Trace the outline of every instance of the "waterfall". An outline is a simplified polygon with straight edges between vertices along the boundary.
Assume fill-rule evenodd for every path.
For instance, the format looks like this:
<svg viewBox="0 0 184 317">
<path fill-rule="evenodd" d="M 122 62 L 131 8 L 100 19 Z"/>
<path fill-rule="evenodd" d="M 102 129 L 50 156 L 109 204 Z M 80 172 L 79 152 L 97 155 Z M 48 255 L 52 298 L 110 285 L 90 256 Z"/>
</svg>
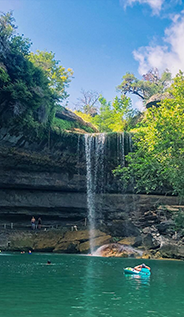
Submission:
<svg viewBox="0 0 184 317">
<path fill-rule="evenodd" d="M 133 149 L 132 148 L 132 136 L 130 132 L 128 136 L 129 138 L 129 150 L 131 153 Z"/>
<path fill-rule="evenodd" d="M 121 152 L 120 159 L 120 164 L 123 168 L 125 165 L 125 137 L 124 133 L 125 132 L 121 133 L 119 137 L 120 139 L 119 144 L 120 142 L 120 151 Z"/>
<path fill-rule="evenodd" d="M 107 134 L 103 133 L 95 134 L 85 134 L 85 145 L 86 167 L 87 193 L 87 200 L 88 218 L 90 241 L 90 251 L 92 255 L 94 252 L 94 241 L 97 215 L 96 214 L 96 194 L 100 195 L 106 191 L 116 192 L 121 191 L 121 187 L 116 183 L 113 184 L 113 177 L 112 170 L 116 168 L 118 165 L 125 166 L 125 156 L 127 153 L 127 146 L 129 150 L 130 139 L 127 140 L 126 134 L 122 133 L 114 134 Z M 104 204 L 105 195 L 101 195 L 100 199 L 98 199 L 98 218 L 100 218 L 99 206 Z"/>
<path fill-rule="evenodd" d="M 81 136 L 79 133 L 78 137 L 77 146 L 77 172 L 78 186 L 78 190 L 80 187 L 80 152 L 81 154 L 80 150 L 80 146 Z"/>
<path fill-rule="evenodd" d="M 95 197 L 97 192 L 102 193 L 104 192 L 104 167 L 105 169 L 104 163 L 105 143 L 106 137 L 104 133 L 100 134 L 85 134 L 85 146 L 86 162 L 87 194 L 88 221 L 89 221 L 90 245 L 90 252 L 92 255 L 94 251 L 94 247 L 93 240 L 95 227 L 96 216 L 95 209 Z"/>
</svg>

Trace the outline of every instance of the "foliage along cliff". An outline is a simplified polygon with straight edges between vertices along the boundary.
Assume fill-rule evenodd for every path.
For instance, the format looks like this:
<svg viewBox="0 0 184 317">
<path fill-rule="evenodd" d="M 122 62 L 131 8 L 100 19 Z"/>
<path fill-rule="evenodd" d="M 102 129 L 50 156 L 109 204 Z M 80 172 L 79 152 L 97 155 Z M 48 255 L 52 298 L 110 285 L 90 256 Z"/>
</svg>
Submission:
<svg viewBox="0 0 184 317">
<path fill-rule="evenodd" d="M 14 131 L 26 134 L 28 130 L 30 136 L 36 134 L 41 140 L 44 134 L 50 133 L 49 130 L 67 130 L 72 131 L 79 129 L 90 132 L 97 131 L 94 127 L 83 120 L 72 112 L 59 105 L 66 102 L 68 95 L 66 90 L 71 80 L 73 73 L 71 69 L 66 70 L 55 57 L 53 53 L 38 51 L 34 54 L 30 52 L 31 43 L 28 39 L 16 34 L 16 28 L 14 24 L 14 19 L 11 13 L 0 15 L 0 125 Z"/>
</svg>

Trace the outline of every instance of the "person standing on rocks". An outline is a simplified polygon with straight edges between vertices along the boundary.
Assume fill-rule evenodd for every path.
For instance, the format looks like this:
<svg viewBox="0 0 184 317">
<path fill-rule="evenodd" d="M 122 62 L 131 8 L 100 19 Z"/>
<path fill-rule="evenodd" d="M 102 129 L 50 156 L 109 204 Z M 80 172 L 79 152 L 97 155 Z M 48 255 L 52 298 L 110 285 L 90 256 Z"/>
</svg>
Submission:
<svg viewBox="0 0 184 317">
<path fill-rule="evenodd" d="M 38 220 L 38 229 L 40 230 L 41 229 L 42 221 L 41 217 L 39 217 Z"/>
<path fill-rule="evenodd" d="M 36 222 L 35 224 L 36 220 L 34 216 L 31 218 L 31 227 L 34 231 L 36 227 Z"/>
</svg>

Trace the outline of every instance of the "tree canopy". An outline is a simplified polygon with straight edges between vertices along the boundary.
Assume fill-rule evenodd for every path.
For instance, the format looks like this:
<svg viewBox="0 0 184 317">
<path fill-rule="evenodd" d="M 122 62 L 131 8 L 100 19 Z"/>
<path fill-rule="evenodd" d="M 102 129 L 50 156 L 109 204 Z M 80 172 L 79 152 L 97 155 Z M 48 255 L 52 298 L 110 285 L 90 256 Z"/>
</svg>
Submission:
<svg viewBox="0 0 184 317">
<path fill-rule="evenodd" d="M 166 190 L 175 194 L 184 195 L 184 76 L 182 72 L 179 72 L 169 90 L 174 98 L 164 100 L 160 103 L 160 107 L 152 107 L 145 112 L 144 127 L 138 129 L 133 137 L 135 146 L 134 151 L 127 156 L 128 166 L 123 168 L 119 167 L 115 172 L 116 175 L 120 176 L 125 187 L 129 184 L 132 183 L 136 192 L 141 191 L 149 193 L 155 191 L 160 193 Z"/>
<path fill-rule="evenodd" d="M 140 112 L 132 108 L 131 100 L 122 94 L 121 97 L 116 96 L 112 102 L 108 102 L 101 94 L 98 100 L 100 105 L 97 113 L 93 116 L 88 113 L 77 111 L 76 113 L 80 116 L 85 120 L 90 122 L 96 126 L 100 132 L 117 132 L 128 131 L 135 126 L 140 116 Z"/>
<path fill-rule="evenodd" d="M 29 121 L 37 121 L 43 123 L 47 123 L 51 122 L 54 114 L 54 108 L 57 101 L 60 101 L 67 97 L 66 88 L 70 80 L 72 74 L 71 70 L 66 71 L 54 58 L 54 53 L 38 52 L 36 54 L 30 53 L 31 44 L 29 39 L 25 38 L 16 33 L 16 28 L 14 24 L 14 19 L 11 12 L 0 16 L 0 108 L 1 122 L 6 123 L 13 119 L 18 119 L 22 118 L 22 121 L 29 118 Z M 47 61 L 44 65 L 44 67 L 39 64 L 40 59 L 43 63 Z"/>
<path fill-rule="evenodd" d="M 133 118 L 137 113 L 137 111 L 132 109 L 131 101 L 130 99 L 123 95 L 121 95 L 121 97 L 116 96 L 112 102 L 107 102 L 107 100 L 102 96 L 99 97 L 100 107 L 99 114 L 98 114 L 94 117 L 92 121 L 98 128 L 100 132 L 120 132 L 125 130 L 129 130 L 131 127 L 131 123 Z"/>
<path fill-rule="evenodd" d="M 37 67 L 42 69 L 47 77 L 49 82 L 49 86 L 56 98 L 60 101 L 67 98 L 68 96 L 66 89 L 71 81 L 71 76 L 72 78 L 73 73 L 72 69 L 65 70 L 65 69 L 61 64 L 60 66 L 60 61 L 55 59 L 55 55 L 53 52 L 41 51 L 37 50 L 35 54 L 31 52 L 29 55 L 28 59 Z"/>
<path fill-rule="evenodd" d="M 117 87 L 121 92 L 122 93 L 126 95 L 128 93 L 134 94 L 141 98 L 142 100 L 146 100 L 150 98 L 153 95 L 157 93 L 163 93 L 168 87 L 171 83 L 171 73 L 167 70 L 165 70 L 159 77 L 159 74 L 158 69 L 154 68 L 144 75 L 142 80 L 137 79 L 132 73 L 127 73 L 123 76 L 123 80 L 121 84 Z"/>
</svg>

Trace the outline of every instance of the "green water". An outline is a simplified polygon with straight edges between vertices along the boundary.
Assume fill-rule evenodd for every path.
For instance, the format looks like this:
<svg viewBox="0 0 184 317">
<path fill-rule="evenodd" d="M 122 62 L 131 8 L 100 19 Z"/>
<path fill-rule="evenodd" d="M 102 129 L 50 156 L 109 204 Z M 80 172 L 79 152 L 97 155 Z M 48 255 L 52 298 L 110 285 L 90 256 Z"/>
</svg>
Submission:
<svg viewBox="0 0 184 317">
<path fill-rule="evenodd" d="M 98 317 L 102 316 L 109 317 L 171 317 L 184 316 L 184 262 L 174 261 L 145 261 L 152 269 L 152 273 L 151 277 L 146 279 L 135 278 L 123 275 L 123 267 L 136 265 L 141 261 L 130 259 L 89 257 L 85 256 L 45 254 L 17 254 L 0 254 L 0 317 L 67 317 L 71 316 L 76 317 Z M 53 263 L 50 265 L 46 265 L 48 258 Z"/>
</svg>

